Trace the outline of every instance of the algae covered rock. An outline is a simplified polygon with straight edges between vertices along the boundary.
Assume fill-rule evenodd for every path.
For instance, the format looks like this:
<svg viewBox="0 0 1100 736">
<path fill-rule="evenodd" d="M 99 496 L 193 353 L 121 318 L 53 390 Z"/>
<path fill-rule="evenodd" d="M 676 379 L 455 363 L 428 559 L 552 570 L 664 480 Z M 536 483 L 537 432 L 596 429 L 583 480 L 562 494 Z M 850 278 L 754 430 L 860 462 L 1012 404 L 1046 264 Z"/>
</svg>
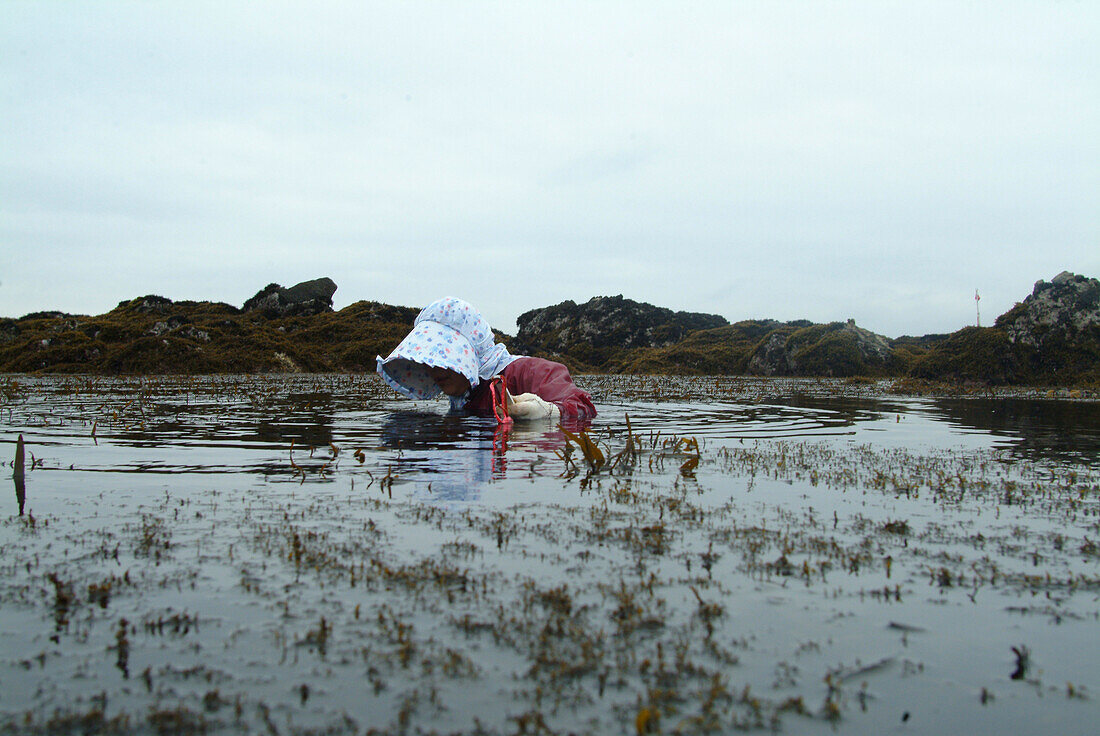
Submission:
<svg viewBox="0 0 1100 736">
<path fill-rule="evenodd" d="M 940 380 L 978 381 L 993 384 L 1041 384 L 1094 382 L 1100 379 L 1100 281 L 1063 271 L 1050 282 L 1037 281 L 1030 296 L 997 319 L 993 328 L 968 327 L 953 333 L 937 343 L 915 361 L 909 373 L 913 377 Z"/>
<path fill-rule="evenodd" d="M 637 349 L 628 353 L 621 370 L 628 373 L 694 375 L 736 375 L 746 373 L 747 360 L 762 338 L 785 324 L 772 320 L 745 320 L 731 325 L 694 331 L 678 342 L 661 347 Z"/>
<path fill-rule="evenodd" d="M 163 297 L 147 296 L 121 302 L 114 310 L 98 316 L 77 316 L 56 312 L 34 313 L 18 319 L 0 319 L 0 372 L 35 372 L 113 374 L 147 374 L 250 373 L 294 370 L 311 371 L 373 371 L 375 355 L 393 348 L 412 326 L 417 309 L 360 301 L 338 311 L 268 317 L 257 311 L 245 312 L 221 302 L 172 301 Z"/>
<path fill-rule="evenodd" d="M 20 332 L 19 324 L 14 320 L 10 318 L 0 318 L 0 345 L 9 343 L 15 340 Z"/>
<path fill-rule="evenodd" d="M 797 367 L 788 348 L 790 332 L 774 331 L 763 340 L 750 357 L 748 365 L 748 372 L 752 374 L 769 376 L 778 375 L 791 375 L 795 372 Z"/>
<path fill-rule="evenodd" d="M 748 360 L 747 371 L 752 374 L 772 376 L 810 375 L 833 376 L 883 375 L 895 367 L 894 352 L 889 339 L 856 325 L 852 319 L 844 323 L 836 322 L 824 325 L 810 324 L 803 326 L 788 324 L 773 331 L 760 342 Z"/>
<path fill-rule="evenodd" d="M 950 335 L 925 354 L 916 359 L 909 372 L 910 377 L 937 381 L 978 382 L 997 385 L 1028 382 L 1035 379 L 1029 373 L 1026 359 L 1009 341 L 1004 331 L 998 328 L 966 327 Z"/>
<path fill-rule="evenodd" d="M 125 310 L 143 314 L 162 314 L 166 312 L 171 308 L 173 304 L 172 300 L 158 295 L 148 295 L 120 302 L 115 310 Z"/>
</svg>

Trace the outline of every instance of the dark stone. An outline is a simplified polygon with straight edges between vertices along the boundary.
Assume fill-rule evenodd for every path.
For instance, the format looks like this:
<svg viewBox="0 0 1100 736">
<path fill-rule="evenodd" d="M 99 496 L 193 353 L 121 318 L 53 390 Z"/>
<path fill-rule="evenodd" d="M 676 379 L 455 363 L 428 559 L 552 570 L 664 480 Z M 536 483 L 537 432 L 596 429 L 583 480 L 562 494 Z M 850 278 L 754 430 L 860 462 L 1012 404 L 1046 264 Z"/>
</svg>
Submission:
<svg viewBox="0 0 1100 736">
<path fill-rule="evenodd" d="M 116 308 L 146 314 L 164 314 L 173 304 L 172 300 L 158 295 L 148 295 L 130 300 L 120 302 Z"/>
<path fill-rule="evenodd" d="M 265 316 L 272 317 L 295 316 L 307 316 L 332 311 L 332 297 L 338 287 L 330 278 L 323 277 L 318 279 L 299 283 L 289 288 L 284 288 L 276 283 L 271 283 L 243 304 L 243 311 L 261 311 Z"/>
<path fill-rule="evenodd" d="M 278 306 L 280 292 L 285 293 L 286 290 L 280 285 L 276 283 L 270 283 L 245 302 L 242 306 L 242 311 L 248 311 L 266 308 L 268 304 Z"/>
<path fill-rule="evenodd" d="M 719 315 L 685 312 L 678 312 L 627 299 L 620 295 L 609 297 L 596 297 L 581 305 L 569 300 L 553 306 L 528 311 L 517 318 L 518 331 L 514 345 L 519 352 L 569 353 L 582 345 L 589 350 L 661 347 L 676 343 L 694 331 L 726 326 L 729 322 Z"/>
<path fill-rule="evenodd" d="M 239 308 L 224 302 L 196 301 L 190 300 L 178 300 L 173 303 L 175 307 L 180 308 L 209 310 L 223 312 L 233 315 L 242 312 Z"/>
</svg>

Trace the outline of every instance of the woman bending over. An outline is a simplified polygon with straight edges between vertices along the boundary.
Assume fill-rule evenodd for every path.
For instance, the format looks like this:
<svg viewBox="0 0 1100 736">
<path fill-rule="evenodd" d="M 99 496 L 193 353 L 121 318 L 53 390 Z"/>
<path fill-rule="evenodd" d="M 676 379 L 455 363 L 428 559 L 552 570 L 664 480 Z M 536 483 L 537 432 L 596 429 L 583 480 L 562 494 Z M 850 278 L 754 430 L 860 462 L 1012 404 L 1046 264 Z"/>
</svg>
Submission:
<svg viewBox="0 0 1100 736">
<path fill-rule="evenodd" d="M 596 411 L 589 395 L 574 384 L 566 367 L 559 363 L 539 358 L 511 355 L 504 345 L 496 344 L 491 328 L 478 311 L 465 301 L 451 296 L 434 302 L 420 312 L 411 331 L 387 358 L 377 357 L 377 369 L 386 383 L 403 395 L 413 399 L 432 399 L 441 392 L 450 397 L 452 410 L 464 410 L 477 415 L 493 416 L 492 398 L 488 382 L 501 375 L 513 403 L 508 404 L 509 415 L 516 420 L 595 417 Z"/>
</svg>

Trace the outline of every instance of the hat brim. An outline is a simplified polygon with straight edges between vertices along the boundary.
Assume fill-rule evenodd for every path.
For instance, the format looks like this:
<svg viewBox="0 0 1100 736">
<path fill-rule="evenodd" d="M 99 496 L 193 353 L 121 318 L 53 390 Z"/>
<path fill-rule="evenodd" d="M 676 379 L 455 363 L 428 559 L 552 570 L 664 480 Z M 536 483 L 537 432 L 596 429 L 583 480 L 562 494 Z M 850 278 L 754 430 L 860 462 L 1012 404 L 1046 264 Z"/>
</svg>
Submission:
<svg viewBox="0 0 1100 736">
<path fill-rule="evenodd" d="M 472 347 L 467 339 L 453 328 L 432 321 L 425 321 L 418 324 L 385 359 L 377 355 L 377 370 L 387 384 L 406 397 L 419 400 L 433 399 L 442 392 L 427 370 L 431 367 L 438 367 L 456 371 L 468 380 L 472 389 L 479 382 L 477 361 Z"/>
</svg>

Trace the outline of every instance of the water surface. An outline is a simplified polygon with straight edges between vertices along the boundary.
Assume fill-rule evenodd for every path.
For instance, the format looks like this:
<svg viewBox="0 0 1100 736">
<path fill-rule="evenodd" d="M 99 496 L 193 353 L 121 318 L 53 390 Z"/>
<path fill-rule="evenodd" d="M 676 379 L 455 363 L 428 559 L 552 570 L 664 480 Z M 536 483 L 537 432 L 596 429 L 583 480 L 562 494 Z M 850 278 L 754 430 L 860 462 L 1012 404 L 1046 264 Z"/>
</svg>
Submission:
<svg viewBox="0 0 1100 736">
<path fill-rule="evenodd" d="M 601 414 L 593 423 L 566 427 L 589 433 L 610 460 L 593 468 L 558 428 L 544 423 L 502 431 L 490 420 L 447 415 L 442 404 L 401 401 L 369 375 L 173 379 L 5 378 L 0 385 L 0 440 L 10 461 L 21 433 L 27 452 L 22 484 L 13 479 L 0 536 L 0 723 L 14 730 L 264 731 L 269 732 L 695 733 L 757 727 L 821 733 L 1087 733 L 1094 727 L 1099 670 L 1091 653 L 1100 621 L 1099 417 L 1096 402 L 1014 398 L 918 398 L 886 395 L 876 386 L 792 380 L 586 377 Z"/>
</svg>

